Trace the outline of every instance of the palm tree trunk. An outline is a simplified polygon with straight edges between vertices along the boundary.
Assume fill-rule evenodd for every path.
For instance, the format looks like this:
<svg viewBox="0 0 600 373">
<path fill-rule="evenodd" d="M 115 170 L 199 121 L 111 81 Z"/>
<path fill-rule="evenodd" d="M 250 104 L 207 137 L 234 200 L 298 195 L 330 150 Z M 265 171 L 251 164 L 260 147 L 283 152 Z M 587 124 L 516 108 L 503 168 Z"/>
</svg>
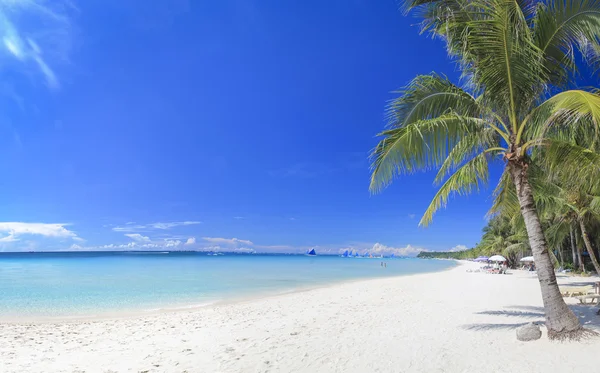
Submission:
<svg viewBox="0 0 600 373">
<path fill-rule="evenodd" d="M 596 271 L 596 273 L 600 275 L 600 265 L 598 262 L 589 238 L 585 224 L 582 219 L 579 219 L 579 223 L 583 239 L 587 250 L 590 256 L 592 262 Z"/>
<path fill-rule="evenodd" d="M 562 244 L 558 246 L 557 249 L 559 255 L 560 261 L 560 268 L 561 266 L 564 270 L 564 261 L 563 252 L 563 248 Z"/>
<path fill-rule="evenodd" d="M 579 268 L 581 272 L 585 273 L 585 262 L 584 262 L 582 250 L 581 245 L 579 245 L 578 235 L 576 233 L 575 238 L 576 246 L 578 259 L 579 263 Z"/>
<path fill-rule="evenodd" d="M 531 187 L 527 177 L 527 165 L 520 160 L 511 160 L 507 166 L 515 185 L 531 248 L 534 258 L 543 300 L 549 339 L 577 338 L 582 330 L 579 320 L 566 304 L 560 293 L 551 259 L 547 249 L 547 245 L 536 208 Z"/>
<path fill-rule="evenodd" d="M 573 262 L 573 269 L 579 268 L 578 267 L 578 262 L 577 253 L 576 249 L 575 244 L 573 229 L 573 224 L 571 223 L 569 224 L 570 230 L 570 243 L 572 252 Z"/>
</svg>

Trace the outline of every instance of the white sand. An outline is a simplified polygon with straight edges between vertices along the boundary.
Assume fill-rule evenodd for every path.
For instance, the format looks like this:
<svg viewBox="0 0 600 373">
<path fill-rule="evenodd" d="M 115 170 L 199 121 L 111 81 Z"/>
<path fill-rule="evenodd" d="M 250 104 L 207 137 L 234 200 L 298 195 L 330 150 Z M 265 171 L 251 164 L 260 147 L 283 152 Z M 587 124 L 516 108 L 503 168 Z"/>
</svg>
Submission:
<svg viewBox="0 0 600 373">
<path fill-rule="evenodd" d="M 544 320 L 537 278 L 526 272 L 514 271 L 509 275 L 492 275 L 465 272 L 474 263 L 464 264 L 445 272 L 349 283 L 308 291 L 237 303 L 135 318 L 63 323 L 0 323 L 0 372 L 327 372 L 545 372 L 598 371 L 598 350 L 600 339 L 574 343 L 548 342 L 545 333 L 541 340 L 532 342 L 517 342 L 514 328 L 522 323 Z M 598 329 L 600 317 L 595 315 L 598 306 L 576 306 L 574 299 L 567 299 L 588 326 Z M 560 282 L 592 282 L 592 279 L 560 278 Z"/>
</svg>

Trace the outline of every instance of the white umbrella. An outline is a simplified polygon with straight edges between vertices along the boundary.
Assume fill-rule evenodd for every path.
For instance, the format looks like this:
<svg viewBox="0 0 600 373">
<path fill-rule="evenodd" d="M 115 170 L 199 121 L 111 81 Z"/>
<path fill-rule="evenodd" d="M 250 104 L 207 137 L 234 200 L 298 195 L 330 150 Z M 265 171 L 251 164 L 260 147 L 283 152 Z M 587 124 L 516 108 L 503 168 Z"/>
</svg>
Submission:
<svg viewBox="0 0 600 373">
<path fill-rule="evenodd" d="M 523 258 L 519 261 L 524 262 L 534 262 L 534 257 L 532 256 L 528 256 Z"/>
<path fill-rule="evenodd" d="M 503 262 L 508 260 L 504 257 L 500 255 L 495 255 L 491 257 L 490 256 L 489 261 L 499 262 Z"/>
</svg>

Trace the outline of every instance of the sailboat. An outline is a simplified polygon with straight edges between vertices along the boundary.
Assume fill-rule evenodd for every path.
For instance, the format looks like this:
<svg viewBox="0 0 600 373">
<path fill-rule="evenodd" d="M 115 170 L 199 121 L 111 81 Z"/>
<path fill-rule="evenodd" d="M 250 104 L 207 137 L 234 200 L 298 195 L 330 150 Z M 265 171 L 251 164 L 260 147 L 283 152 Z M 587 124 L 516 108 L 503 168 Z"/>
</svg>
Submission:
<svg viewBox="0 0 600 373">
<path fill-rule="evenodd" d="M 307 251 L 308 252 L 304 255 L 311 256 L 315 256 L 317 255 L 315 250 L 313 247 L 311 250 Z"/>
<path fill-rule="evenodd" d="M 342 255 L 342 257 L 347 258 L 349 255 L 348 249 L 347 251 L 346 249 Z"/>
</svg>

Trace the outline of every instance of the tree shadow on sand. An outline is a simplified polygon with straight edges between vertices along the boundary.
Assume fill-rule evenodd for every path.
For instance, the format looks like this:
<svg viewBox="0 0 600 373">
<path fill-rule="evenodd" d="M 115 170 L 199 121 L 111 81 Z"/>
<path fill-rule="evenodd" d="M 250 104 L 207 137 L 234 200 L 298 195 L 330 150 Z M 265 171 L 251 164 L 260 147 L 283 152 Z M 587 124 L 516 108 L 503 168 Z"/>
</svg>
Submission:
<svg viewBox="0 0 600 373">
<path fill-rule="evenodd" d="M 530 322 L 524 322 L 520 323 L 508 323 L 510 324 L 502 323 L 497 324 L 493 323 L 485 323 L 469 324 L 463 325 L 463 329 L 474 331 L 502 330 L 508 330 L 515 329 L 521 326 L 528 324 Z M 538 324 L 543 324 L 543 320 L 538 321 L 534 323 Z"/>
<path fill-rule="evenodd" d="M 484 311 L 478 312 L 475 314 L 483 315 L 487 315 L 508 316 L 516 317 L 531 318 L 543 318 L 545 313 L 527 311 L 513 310 L 491 310 L 489 311 Z"/>
<path fill-rule="evenodd" d="M 500 330 L 507 330 L 514 329 L 532 322 L 538 325 L 544 325 L 545 322 L 544 317 L 545 316 L 543 307 L 525 306 L 510 306 L 502 310 L 487 310 L 474 313 L 477 315 L 492 315 L 507 318 L 518 318 L 520 322 L 506 323 L 477 323 L 462 325 L 463 329 L 475 331 Z M 579 318 L 581 323 L 585 327 L 596 331 L 600 331 L 600 317 L 597 313 L 598 310 L 596 305 L 568 305 Z"/>
</svg>

